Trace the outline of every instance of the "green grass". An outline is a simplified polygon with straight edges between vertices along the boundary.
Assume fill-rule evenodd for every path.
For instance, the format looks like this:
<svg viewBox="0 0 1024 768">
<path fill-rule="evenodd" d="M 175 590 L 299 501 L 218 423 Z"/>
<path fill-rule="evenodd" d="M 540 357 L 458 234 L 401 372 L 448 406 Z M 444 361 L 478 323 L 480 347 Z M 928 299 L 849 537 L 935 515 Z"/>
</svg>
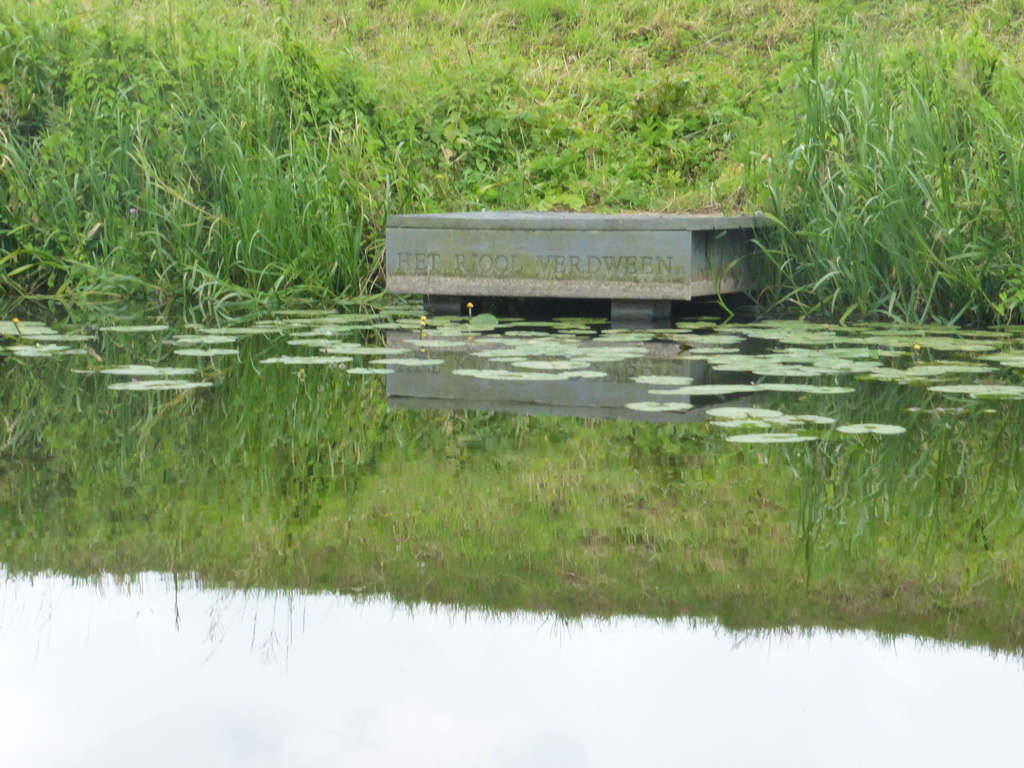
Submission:
<svg viewBox="0 0 1024 768">
<path fill-rule="evenodd" d="M 781 225 L 769 253 L 775 273 L 774 300 L 794 304 L 804 313 L 938 322 L 1018 320 L 1024 293 L 1024 125 L 1019 107 L 1024 97 L 1024 76 L 978 31 L 964 36 L 934 37 L 930 46 L 910 46 L 879 57 L 862 44 L 844 45 L 832 67 L 822 66 L 817 49 L 796 82 L 799 120 L 795 134 L 768 174 L 772 213 Z"/>
<path fill-rule="evenodd" d="M 764 0 L 589 1 L 575 0 L 356 2 L 92 1 L 40 0 L 31 4 L 0 0 L 0 289 L 17 294 L 56 294 L 79 300 L 135 294 L 221 303 L 235 299 L 350 298 L 378 290 L 384 225 L 389 212 L 501 209 L 773 211 L 791 231 L 771 248 L 778 254 L 767 300 L 805 312 L 955 319 L 1016 316 L 1024 297 L 1015 242 L 1002 239 L 1016 230 L 1017 126 L 1010 113 L 1023 42 L 1018 0 L 961 3 Z M 864 117 L 869 121 L 898 102 L 916 128 L 871 124 L 871 143 L 886 148 L 885 158 L 835 156 L 830 122 L 850 120 L 848 131 L 863 132 L 854 115 L 865 97 L 877 100 Z M 865 190 L 881 185 L 890 199 L 864 211 L 869 192 L 836 197 L 833 186 L 800 182 L 814 168 L 842 162 Z M 999 103 L 962 92 L 963 67 L 999 60 Z M 983 133 L 983 157 L 946 158 L 941 130 Z M 941 203 L 928 226 L 952 233 L 939 242 L 926 225 L 902 226 L 923 195 Z M 826 98 L 833 81 L 863 84 L 864 92 L 844 106 Z M 920 191 L 936 167 L 948 169 L 949 193 Z M 829 277 L 829 264 L 840 250 L 860 265 Z M 820 143 L 819 159 L 796 157 L 794 149 Z M 819 63 L 809 66 L 814 28 L 820 41 Z M 935 68 L 937 85 L 913 80 Z M 860 55 L 840 51 L 876 51 L 877 65 Z M 945 115 L 927 129 L 931 107 Z"/>
<path fill-rule="evenodd" d="M 344 62 L 318 61 L 282 23 L 275 40 L 255 50 L 221 36 L 214 26 L 183 32 L 176 23 L 129 28 L 112 15 L 93 20 L 50 8 L 23 21 L 13 14 L 2 19 L 0 58 L 13 77 L 5 86 L 8 129 L 4 133 L 6 164 L 2 193 L 7 287 L 31 293 L 68 291 L 73 294 L 180 293 L 199 298 L 260 294 L 323 297 L 367 291 L 380 254 L 372 233 L 381 228 L 390 200 L 390 186 L 366 175 L 379 167 L 383 149 L 370 100 Z"/>
</svg>

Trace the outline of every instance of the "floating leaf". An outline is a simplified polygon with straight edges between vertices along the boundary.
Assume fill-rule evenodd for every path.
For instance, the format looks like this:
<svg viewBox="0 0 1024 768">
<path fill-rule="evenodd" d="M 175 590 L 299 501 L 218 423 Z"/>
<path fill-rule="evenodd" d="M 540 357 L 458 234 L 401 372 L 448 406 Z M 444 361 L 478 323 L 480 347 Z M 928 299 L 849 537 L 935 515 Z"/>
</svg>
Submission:
<svg viewBox="0 0 1024 768">
<path fill-rule="evenodd" d="M 223 329 L 219 328 L 199 328 L 194 331 L 198 334 L 218 335 L 226 333 L 236 337 L 241 336 L 268 335 L 274 333 L 282 333 L 284 329 L 272 326 L 261 326 L 243 327 L 236 326 Z"/>
<path fill-rule="evenodd" d="M 737 435 L 732 435 L 725 438 L 727 442 L 757 444 L 788 443 L 792 443 L 812 441 L 819 439 L 815 436 L 805 435 L 801 435 L 794 433 L 753 433 Z"/>
<path fill-rule="evenodd" d="M 200 344 L 230 344 L 237 341 L 237 337 L 232 335 L 227 335 L 221 334 L 217 335 L 213 334 L 196 334 L 194 335 L 179 335 L 174 337 L 173 342 L 175 344 L 187 345 Z"/>
<path fill-rule="evenodd" d="M 39 358 L 50 357 L 60 354 L 73 354 L 84 353 L 85 350 L 68 348 L 70 347 L 54 344 L 40 344 L 36 345 L 14 345 L 4 348 L 8 351 L 19 357 Z"/>
<path fill-rule="evenodd" d="M 16 323 L 9 321 L 0 321 L 0 335 L 4 335 L 18 337 L 39 337 L 57 333 L 51 330 L 44 324 L 32 321 L 23 321 Z"/>
<path fill-rule="evenodd" d="M 919 340 L 920 346 L 926 348 L 938 351 L 971 352 L 989 352 L 998 349 L 995 345 L 971 340 L 954 338 L 928 338 Z"/>
<path fill-rule="evenodd" d="M 516 371 L 486 369 L 459 369 L 451 372 L 455 375 L 466 376 L 485 380 L 502 381 L 567 381 L 571 377 L 569 372 Z"/>
<path fill-rule="evenodd" d="M 974 384 L 972 385 L 938 385 L 927 388 L 933 391 L 949 394 L 961 394 L 974 398 L 1011 399 L 1024 398 L 1024 387 L 1013 385 L 985 384 Z"/>
<path fill-rule="evenodd" d="M 146 325 L 105 326 L 100 328 L 100 331 L 108 333 L 146 333 L 167 331 L 171 328 L 165 324 L 152 324 Z"/>
<path fill-rule="evenodd" d="M 374 360 L 370 361 L 370 365 L 411 367 L 422 367 L 433 366 L 443 364 L 443 360 L 417 358 L 399 358 L 397 359 L 392 359 Z"/>
<path fill-rule="evenodd" d="M 332 343 L 324 345 L 322 342 L 314 344 L 302 344 L 305 346 L 319 346 L 323 352 L 330 354 L 353 355 L 397 356 L 409 354 L 411 350 L 408 348 L 392 347 L 378 347 L 366 346 L 358 344 Z M 289 341 L 288 344 L 293 344 L 293 341 Z"/>
<path fill-rule="evenodd" d="M 744 337 L 722 333 L 715 333 L 711 334 L 705 334 L 689 337 L 687 343 L 700 344 L 727 345 L 737 344 L 744 341 Z"/>
<path fill-rule="evenodd" d="M 983 356 L 982 359 L 989 361 L 997 362 L 1004 367 L 1019 368 L 1024 367 L 1024 353 L 1017 351 L 1013 352 L 1006 352 Z"/>
<path fill-rule="evenodd" d="M 168 367 L 157 367 L 146 365 L 124 365 L 108 368 L 100 369 L 98 372 L 109 375 L 142 377 L 153 376 L 166 377 L 194 375 L 198 369 L 190 368 Z"/>
<path fill-rule="evenodd" d="M 649 390 L 650 394 L 661 395 L 678 395 L 683 396 L 688 395 L 692 396 L 699 395 L 725 395 L 755 392 L 760 388 L 756 385 L 740 384 L 705 384 L 680 387 L 676 389 L 662 390 Z"/>
<path fill-rule="evenodd" d="M 173 350 L 175 354 L 183 356 L 200 357 L 207 357 L 237 355 L 239 350 L 231 348 L 197 348 L 185 347 L 187 348 Z"/>
<path fill-rule="evenodd" d="M 866 377 L 877 380 L 898 381 L 906 382 L 957 374 L 980 373 L 988 373 L 998 369 L 982 364 L 958 363 L 949 363 L 945 364 L 928 364 L 916 365 L 906 369 L 886 368 L 869 372 Z"/>
<path fill-rule="evenodd" d="M 784 414 L 779 411 L 765 408 L 747 407 L 721 406 L 707 409 L 706 412 L 709 416 L 725 419 L 744 419 L 749 418 L 760 419 L 780 417 Z"/>
<path fill-rule="evenodd" d="M 871 423 L 864 423 L 860 424 L 844 425 L 837 427 L 835 431 L 846 434 L 868 434 L 891 435 L 906 433 L 906 428 L 898 425 Z"/>
<path fill-rule="evenodd" d="M 464 346 L 463 342 L 450 339 L 441 339 L 425 338 L 423 339 L 410 339 L 405 342 L 412 347 L 428 348 L 435 349 L 454 349 Z"/>
<path fill-rule="evenodd" d="M 264 364 L 307 365 L 340 365 L 352 361 L 352 357 L 329 355 L 321 356 L 286 356 L 274 357 L 261 360 L 260 362 Z"/>
<path fill-rule="evenodd" d="M 796 415 L 789 417 L 804 423 L 822 425 L 829 425 L 834 424 L 836 420 L 832 417 L 821 415 L 806 415 Z"/>
<path fill-rule="evenodd" d="M 585 361 L 573 360 L 524 360 L 510 363 L 515 367 L 528 368 L 538 370 L 566 371 L 575 370 L 581 370 L 589 367 L 589 363 Z"/>
<path fill-rule="evenodd" d="M 692 377 L 686 376 L 660 375 L 641 375 L 632 377 L 632 381 L 642 384 L 661 386 L 684 386 L 692 384 L 694 380 Z"/>
<path fill-rule="evenodd" d="M 177 379 L 144 379 L 137 381 L 119 382 L 108 385 L 108 389 L 115 390 L 138 391 L 157 391 L 180 390 L 189 390 L 213 386 L 211 382 L 204 382 L 188 381 Z"/>
<path fill-rule="evenodd" d="M 325 326 L 310 330 L 302 331 L 294 331 L 289 335 L 294 339 L 310 339 L 310 343 L 316 343 L 317 338 L 321 341 L 339 336 L 352 335 L 350 327 L 340 326 Z M 305 343 L 303 342 L 294 342 L 290 341 L 289 343 Z"/>
<path fill-rule="evenodd" d="M 274 315 L 282 317 L 289 317 L 309 319 L 325 318 L 334 319 L 345 317 L 345 315 L 339 315 L 335 310 L 325 309 L 281 309 L 273 312 Z M 366 315 L 360 315 L 356 314 L 347 316 L 356 319 L 365 319 Z"/>
<path fill-rule="evenodd" d="M 643 401 L 626 403 L 625 407 L 632 410 L 644 412 L 674 412 L 683 411 L 693 408 L 692 404 L 684 402 L 670 402 Z"/>
<path fill-rule="evenodd" d="M 734 428 L 763 428 L 767 429 L 776 425 L 766 420 L 752 418 L 748 419 L 736 418 L 738 419 L 726 419 L 721 421 L 715 420 L 707 422 L 714 426 L 733 429 Z"/>
<path fill-rule="evenodd" d="M 629 331 L 618 331 L 614 329 L 605 330 L 599 337 L 593 339 L 592 342 L 601 344 L 608 343 L 641 342 L 651 341 L 654 337 L 652 333 Z"/>
<path fill-rule="evenodd" d="M 688 330 L 697 330 L 712 329 L 716 327 L 717 323 L 709 321 L 682 321 L 674 324 L 677 329 Z"/>
<path fill-rule="evenodd" d="M 25 334 L 23 338 L 30 340 L 44 341 L 49 343 L 86 342 L 91 342 L 95 341 L 95 336 L 82 334 L 68 333 L 48 333 L 42 334 Z"/>
<path fill-rule="evenodd" d="M 845 386 L 839 386 L 800 384 L 763 383 L 758 388 L 762 391 L 770 391 L 828 395 L 835 394 L 845 394 L 852 393 L 856 391 L 853 387 Z"/>
</svg>

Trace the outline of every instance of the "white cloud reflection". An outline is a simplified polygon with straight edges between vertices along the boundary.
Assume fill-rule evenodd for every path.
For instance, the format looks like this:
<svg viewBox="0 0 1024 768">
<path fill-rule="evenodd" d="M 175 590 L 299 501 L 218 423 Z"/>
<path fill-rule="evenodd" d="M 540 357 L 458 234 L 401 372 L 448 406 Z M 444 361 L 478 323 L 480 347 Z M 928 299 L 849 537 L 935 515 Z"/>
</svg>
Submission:
<svg viewBox="0 0 1024 768">
<path fill-rule="evenodd" d="M 131 585 L 76 585 L 61 577 L 7 580 L 0 588 L 0 765 L 22 768 L 162 768 L 365 767 L 555 766 L 901 766 L 1020 765 L 1018 726 L 1024 710 L 1024 674 L 1019 660 L 998 658 L 985 651 L 921 644 L 911 638 L 884 642 L 862 633 L 738 637 L 712 625 L 628 620 L 564 624 L 532 614 L 500 617 L 321 596 L 254 595 L 183 588 L 178 596 L 181 625 L 176 631 L 174 590 L 164 577 L 149 574 Z"/>
</svg>

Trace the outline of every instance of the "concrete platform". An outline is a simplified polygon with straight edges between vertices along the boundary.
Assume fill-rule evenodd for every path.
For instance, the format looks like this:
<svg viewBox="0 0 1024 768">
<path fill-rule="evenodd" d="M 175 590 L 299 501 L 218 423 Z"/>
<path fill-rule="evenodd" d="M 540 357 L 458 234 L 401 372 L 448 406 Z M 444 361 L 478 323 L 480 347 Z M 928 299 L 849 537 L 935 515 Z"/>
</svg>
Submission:
<svg viewBox="0 0 1024 768">
<path fill-rule="evenodd" d="M 389 218 L 386 237 L 386 290 L 391 293 L 424 295 L 427 308 L 438 313 L 458 313 L 465 297 L 496 297 L 612 299 L 612 316 L 631 321 L 657 318 L 670 312 L 672 302 L 757 289 L 750 268 L 758 250 L 752 241 L 758 228 L 769 224 L 765 218 L 745 216 L 661 214 L 597 214 L 487 212 L 481 213 L 398 215 Z"/>
</svg>

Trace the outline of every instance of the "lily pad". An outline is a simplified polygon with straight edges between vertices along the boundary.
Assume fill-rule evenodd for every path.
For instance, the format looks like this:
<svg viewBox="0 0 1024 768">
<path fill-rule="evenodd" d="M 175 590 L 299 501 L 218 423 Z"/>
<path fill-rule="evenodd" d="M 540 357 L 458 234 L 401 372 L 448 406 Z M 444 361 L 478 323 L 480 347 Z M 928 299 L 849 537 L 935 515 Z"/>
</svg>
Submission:
<svg viewBox="0 0 1024 768">
<path fill-rule="evenodd" d="M 758 386 L 761 391 L 771 391 L 786 392 L 808 394 L 820 394 L 824 395 L 839 394 L 847 394 L 855 392 L 855 388 L 846 386 L 799 384 L 765 383 Z"/>
<path fill-rule="evenodd" d="M 589 363 L 585 361 L 573 360 L 524 360 L 510 363 L 515 367 L 539 370 L 563 371 L 578 370 L 589 368 Z"/>
<path fill-rule="evenodd" d="M 723 333 L 715 333 L 711 334 L 704 334 L 697 336 L 692 336 L 687 339 L 688 343 L 700 344 L 725 345 L 737 344 L 744 341 L 744 337 Z"/>
<path fill-rule="evenodd" d="M 570 377 L 570 372 L 517 371 L 486 369 L 458 369 L 451 372 L 455 375 L 466 376 L 485 380 L 502 381 L 567 381 Z"/>
<path fill-rule="evenodd" d="M 51 357 L 55 355 L 85 353 L 85 349 L 76 349 L 61 345 L 53 344 L 39 344 L 37 345 L 13 345 L 5 348 L 6 350 L 19 357 L 40 358 Z"/>
<path fill-rule="evenodd" d="M 748 407 L 721 406 L 707 409 L 706 413 L 710 416 L 721 419 L 746 419 L 750 418 L 757 419 L 773 418 L 783 416 L 783 413 L 777 410 L 764 408 Z"/>
<path fill-rule="evenodd" d="M 91 335 L 72 333 L 44 333 L 46 334 L 31 335 L 27 334 L 23 337 L 28 340 L 44 341 L 50 343 L 87 342 L 91 342 L 95 341 L 95 335 Z"/>
<path fill-rule="evenodd" d="M 980 359 L 996 362 L 1005 367 L 1018 368 L 1024 368 L 1024 353 L 1018 351 L 1013 352 L 1006 352 L 984 356 Z"/>
<path fill-rule="evenodd" d="M 737 435 L 732 435 L 725 438 L 727 442 L 754 444 L 766 444 L 793 443 L 813 441 L 819 439 L 818 437 L 809 435 L 802 435 L 794 433 L 785 433 L 770 432 L 766 433 L 752 433 Z"/>
<path fill-rule="evenodd" d="M 139 334 L 158 333 L 161 331 L 169 331 L 172 327 L 161 325 L 154 325 L 150 326 L 105 326 L 99 330 L 107 334 Z"/>
<path fill-rule="evenodd" d="M 410 354 L 410 349 L 406 348 L 392 347 L 376 347 L 357 344 L 331 343 L 326 345 L 319 343 L 317 344 L 302 344 L 305 346 L 319 346 L 323 352 L 330 354 L 351 355 L 359 355 L 394 356 Z M 288 344 L 292 344 L 291 340 Z"/>
<path fill-rule="evenodd" d="M 426 338 L 422 339 L 410 339 L 405 342 L 413 347 L 437 349 L 453 349 L 463 346 L 463 342 L 451 339 L 441 339 Z"/>
<path fill-rule="evenodd" d="M 124 365 L 108 368 L 100 369 L 99 372 L 107 375 L 140 377 L 157 376 L 162 377 L 185 376 L 196 374 L 198 369 L 190 368 L 168 367 L 157 367 L 146 365 Z"/>
<path fill-rule="evenodd" d="M 439 365 L 443 363 L 443 360 L 416 358 L 399 358 L 395 359 L 371 360 L 370 365 L 392 366 L 413 367 L 423 367 Z"/>
<path fill-rule="evenodd" d="M 710 321 L 681 321 L 676 323 L 675 324 L 675 328 L 682 330 L 695 330 L 712 329 L 716 327 L 717 323 Z"/>
<path fill-rule="evenodd" d="M 633 381 L 642 384 L 661 386 L 686 386 L 692 384 L 694 380 L 692 377 L 686 376 L 660 375 L 640 375 L 632 378 Z"/>
<path fill-rule="evenodd" d="M 754 392 L 760 388 L 756 385 L 740 384 L 708 384 L 700 385 L 684 386 L 676 389 L 662 390 L 649 390 L 650 394 L 659 395 L 725 395 Z"/>
<path fill-rule="evenodd" d="M 174 337 L 173 343 L 183 345 L 206 344 L 230 344 L 237 341 L 237 337 L 232 335 L 218 334 L 196 334 L 194 335 L 181 335 Z"/>
<path fill-rule="evenodd" d="M 946 364 L 923 364 L 904 369 L 884 368 L 868 372 L 867 377 L 872 379 L 902 382 L 909 382 L 952 375 L 974 373 L 988 373 L 998 369 L 982 364 L 954 363 Z"/>
<path fill-rule="evenodd" d="M 339 365 L 349 362 L 354 358 L 345 356 L 325 355 L 320 356 L 282 356 L 269 358 L 259 361 L 263 364 L 308 365 Z"/>
<path fill-rule="evenodd" d="M 137 391 L 154 391 L 187 390 L 203 388 L 212 386 L 212 382 L 200 382 L 175 379 L 144 379 L 136 381 L 120 382 L 108 385 L 108 389 L 114 390 Z"/>
<path fill-rule="evenodd" d="M 794 415 L 789 418 L 795 419 L 807 424 L 828 425 L 834 424 L 836 419 L 828 416 L 809 414 L 805 414 L 801 415 Z"/>
<path fill-rule="evenodd" d="M 868 434 L 891 435 L 906 433 L 906 428 L 898 425 L 874 423 L 864 423 L 860 424 L 844 425 L 837 427 L 835 431 L 846 434 Z"/>
<path fill-rule="evenodd" d="M 763 428 L 767 429 L 772 428 L 775 424 L 766 420 L 751 418 L 748 419 L 740 418 L 734 419 L 714 420 L 707 422 L 711 425 L 730 429 L 743 428 Z"/>
<path fill-rule="evenodd" d="M 930 390 L 947 394 L 960 394 L 967 395 L 973 398 L 1012 399 L 1024 398 L 1024 386 L 991 384 L 973 384 L 969 385 L 938 385 L 929 387 Z"/>
<path fill-rule="evenodd" d="M 231 348 L 220 348 L 216 347 L 210 348 L 200 348 L 186 347 L 186 348 L 174 350 L 174 353 L 181 356 L 203 357 L 238 355 L 238 350 Z"/>
<path fill-rule="evenodd" d="M 688 410 L 692 408 L 692 404 L 684 402 L 669 402 L 647 401 L 625 403 L 625 407 L 632 410 L 644 412 L 676 412 Z"/>
<path fill-rule="evenodd" d="M 45 325 L 34 321 L 23 321 L 16 323 L 9 321 L 0 321 L 0 335 L 4 335 L 18 337 L 37 337 L 57 333 Z"/>
<path fill-rule="evenodd" d="M 337 319 L 345 316 L 338 313 L 332 309 L 282 309 L 272 312 L 276 316 L 294 318 L 314 319 L 323 318 Z M 365 315 L 349 315 L 350 317 L 361 318 L 365 318 Z"/>
<path fill-rule="evenodd" d="M 199 328 L 195 330 L 196 334 L 205 334 L 214 335 L 229 334 L 236 337 L 241 336 L 267 335 L 275 333 L 282 333 L 283 329 L 272 326 L 235 326 L 227 328 Z"/>
</svg>

